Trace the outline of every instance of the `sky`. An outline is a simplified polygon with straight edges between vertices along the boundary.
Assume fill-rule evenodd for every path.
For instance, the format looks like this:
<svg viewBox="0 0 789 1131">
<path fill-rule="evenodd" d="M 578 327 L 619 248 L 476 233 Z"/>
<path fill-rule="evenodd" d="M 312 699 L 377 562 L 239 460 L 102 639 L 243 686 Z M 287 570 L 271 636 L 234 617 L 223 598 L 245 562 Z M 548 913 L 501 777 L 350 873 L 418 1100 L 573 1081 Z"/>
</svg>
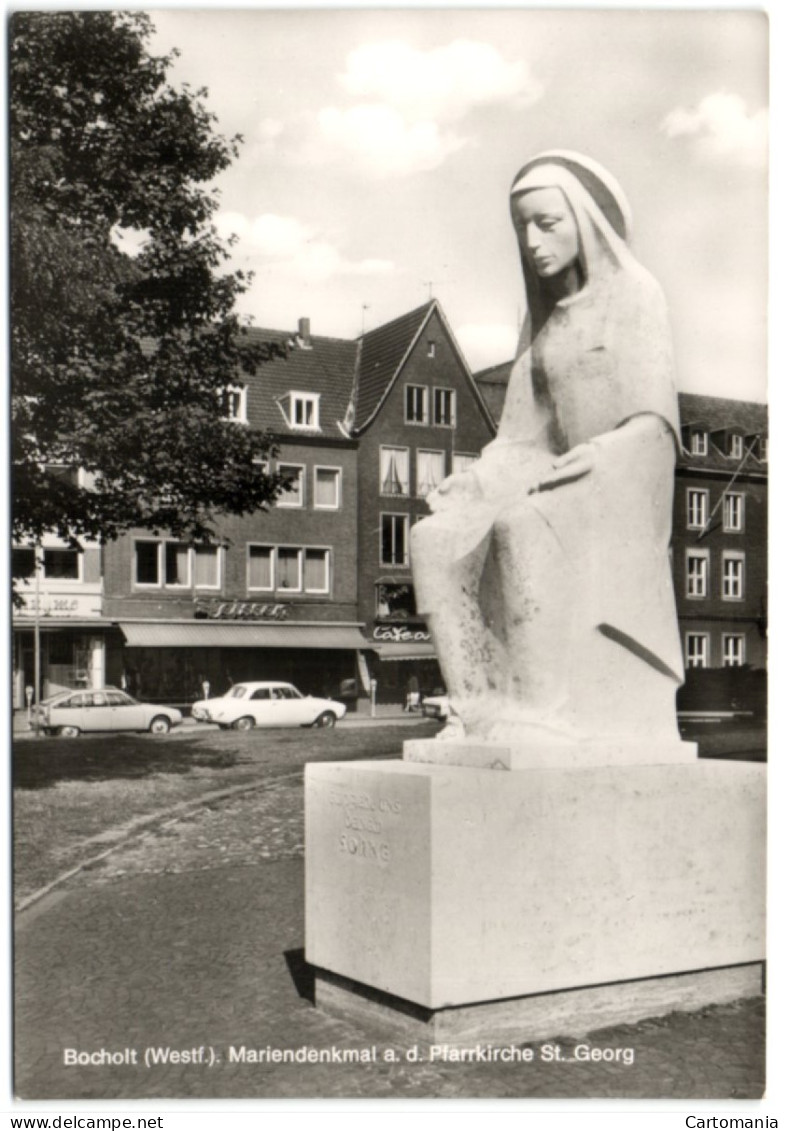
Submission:
<svg viewBox="0 0 789 1131">
<path fill-rule="evenodd" d="M 511 359 L 524 309 L 524 288 L 507 202 L 512 178 L 528 159 L 546 148 L 576 150 L 605 165 L 621 183 L 633 209 L 635 254 L 661 283 L 667 295 L 675 337 L 679 388 L 685 391 L 766 400 L 768 20 L 760 11 L 445 9 L 148 9 L 156 27 L 153 51 L 181 51 L 170 78 L 208 89 L 206 100 L 222 133 L 244 135 L 239 158 L 216 182 L 222 196 L 216 223 L 223 235 L 237 235 L 232 264 L 256 273 L 238 308 L 258 327 L 295 330 L 299 317 L 309 317 L 315 334 L 351 338 L 437 297 L 473 371 Z"/>
</svg>

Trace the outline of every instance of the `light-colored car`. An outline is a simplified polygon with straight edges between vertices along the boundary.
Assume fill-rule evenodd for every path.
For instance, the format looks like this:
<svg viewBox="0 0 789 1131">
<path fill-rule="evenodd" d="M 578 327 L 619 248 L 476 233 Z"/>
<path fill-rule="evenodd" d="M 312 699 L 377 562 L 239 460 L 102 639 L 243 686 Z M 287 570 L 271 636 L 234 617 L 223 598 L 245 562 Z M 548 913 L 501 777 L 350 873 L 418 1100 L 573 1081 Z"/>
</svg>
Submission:
<svg viewBox="0 0 789 1131">
<path fill-rule="evenodd" d="M 124 691 L 113 688 L 62 692 L 41 703 L 37 710 L 39 723 L 47 733 L 55 733 L 64 737 L 75 737 L 82 733 L 122 731 L 150 731 L 156 734 L 167 734 L 172 727 L 181 724 L 183 715 L 178 709 L 138 701 Z"/>
<path fill-rule="evenodd" d="M 447 694 L 425 697 L 422 701 L 422 713 L 424 717 L 429 717 L 436 718 L 440 720 L 446 720 L 449 715 L 449 699 Z"/>
<path fill-rule="evenodd" d="M 248 730 L 254 727 L 289 727 L 302 726 L 333 727 L 346 713 L 345 705 L 335 700 L 304 695 L 291 684 L 273 681 L 254 682 L 250 681 L 233 685 L 223 696 L 198 701 L 192 705 L 192 715 L 200 721 L 217 723 L 221 727 L 233 727 L 240 730 Z"/>
</svg>

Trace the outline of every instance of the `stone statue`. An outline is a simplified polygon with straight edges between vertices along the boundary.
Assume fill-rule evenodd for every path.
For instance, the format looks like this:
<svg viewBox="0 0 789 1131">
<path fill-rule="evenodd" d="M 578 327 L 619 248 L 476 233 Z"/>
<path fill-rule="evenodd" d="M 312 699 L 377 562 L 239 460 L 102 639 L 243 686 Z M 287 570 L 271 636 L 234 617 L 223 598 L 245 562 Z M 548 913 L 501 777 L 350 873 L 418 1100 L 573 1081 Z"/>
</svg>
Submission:
<svg viewBox="0 0 789 1131">
<path fill-rule="evenodd" d="M 470 469 L 445 479 L 428 499 L 433 514 L 416 524 L 411 535 L 414 575 L 420 610 L 427 615 L 450 696 L 451 718 L 440 738 L 540 744 L 678 742 L 674 697 L 684 673 L 668 559 L 678 422 L 671 340 L 663 291 L 629 251 L 629 208 L 620 187 L 598 164 L 577 154 L 554 150 L 535 157 L 516 174 L 509 202 L 522 258 L 528 306 L 498 434 Z"/>
</svg>

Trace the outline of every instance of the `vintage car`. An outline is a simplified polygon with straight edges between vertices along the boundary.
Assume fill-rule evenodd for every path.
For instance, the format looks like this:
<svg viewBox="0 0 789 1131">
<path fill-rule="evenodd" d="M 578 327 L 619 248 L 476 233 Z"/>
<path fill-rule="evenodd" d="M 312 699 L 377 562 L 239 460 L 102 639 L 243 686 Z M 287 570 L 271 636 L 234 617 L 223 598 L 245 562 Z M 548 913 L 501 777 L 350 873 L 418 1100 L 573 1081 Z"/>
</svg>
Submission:
<svg viewBox="0 0 789 1131">
<path fill-rule="evenodd" d="M 423 717 L 435 718 L 441 720 L 446 720 L 449 715 L 449 697 L 445 694 L 440 694 L 423 698 L 421 705 Z"/>
<path fill-rule="evenodd" d="M 257 727 L 333 727 L 346 713 L 346 705 L 335 700 L 304 695 L 291 684 L 277 681 L 248 681 L 233 685 L 223 696 L 196 701 L 192 707 L 192 715 L 199 721 L 217 723 L 220 727 L 247 730 Z"/>
<path fill-rule="evenodd" d="M 36 710 L 39 724 L 46 733 L 54 733 L 64 737 L 75 737 L 81 733 L 124 731 L 149 731 L 155 734 L 165 734 L 183 721 L 180 710 L 159 705 L 139 702 L 127 693 L 114 687 L 89 690 L 65 691 L 42 702 Z"/>
</svg>

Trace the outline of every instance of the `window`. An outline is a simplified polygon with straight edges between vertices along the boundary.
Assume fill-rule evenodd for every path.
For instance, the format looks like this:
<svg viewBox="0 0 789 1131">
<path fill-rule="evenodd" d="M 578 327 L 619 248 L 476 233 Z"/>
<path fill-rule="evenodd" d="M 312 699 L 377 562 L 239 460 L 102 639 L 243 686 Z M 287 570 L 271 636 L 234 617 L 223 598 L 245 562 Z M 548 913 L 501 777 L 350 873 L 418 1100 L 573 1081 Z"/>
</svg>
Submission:
<svg viewBox="0 0 789 1131">
<path fill-rule="evenodd" d="M 685 650 L 686 668 L 707 668 L 709 664 L 709 639 L 708 634 L 700 633 L 687 633 L 685 639 L 686 645 Z"/>
<path fill-rule="evenodd" d="M 78 581 L 80 577 L 80 551 L 69 549 L 49 549 L 45 548 L 43 554 L 43 578 L 62 581 L 67 580 Z"/>
<path fill-rule="evenodd" d="M 405 385 L 405 419 L 406 423 L 428 424 L 428 390 L 425 386 Z"/>
<path fill-rule="evenodd" d="M 708 521 L 708 490 L 688 489 L 687 494 L 687 529 L 705 529 Z"/>
<path fill-rule="evenodd" d="M 328 467 L 316 467 L 314 474 L 314 508 L 319 509 L 338 509 L 340 505 L 340 495 L 341 469 Z"/>
<path fill-rule="evenodd" d="M 304 480 L 304 465 L 293 465 L 279 464 L 278 469 L 279 474 L 289 483 L 278 498 L 277 507 L 302 507 L 304 503 L 304 494 L 303 490 Z"/>
<path fill-rule="evenodd" d="M 51 464 L 46 466 L 46 471 L 51 477 L 63 482 L 69 486 L 76 489 L 79 485 L 79 469 L 71 465 L 59 464 Z"/>
<path fill-rule="evenodd" d="M 723 554 L 722 563 L 722 597 L 727 600 L 741 600 L 744 596 L 744 575 L 745 561 L 743 555 L 730 552 Z"/>
<path fill-rule="evenodd" d="M 451 389 L 435 388 L 433 392 L 433 423 L 438 426 L 455 427 L 455 391 Z"/>
<path fill-rule="evenodd" d="M 158 586 L 160 584 L 159 543 L 152 541 L 136 541 L 134 545 L 134 580 L 136 584 L 141 586 L 146 585 Z"/>
<path fill-rule="evenodd" d="M 224 393 L 225 412 L 228 419 L 240 423 L 247 423 L 247 390 L 246 386 L 228 386 Z"/>
<path fill-rule="evenodd" d="M 381 514 L 380 541 L 381 565 L 403 566 L 408 564 L 408 516 L 395 514 Z"/>
<path fill-rule="evenodd" d="M 190 584 L 190 559 L 189 548 L 185 545 L 174 543 L 165 543 L 165 586 L 187 588 Z"/>
<path fill-rule="evenodd" d="M 273 560 L 274 550 L 271 546 L 249 545 L 248 550 L 248 590 L 273 590 Z"/>
<path fill-rule="evenodd" d="M 709 557 L 708 552 L 689 551 L 687 555 L 686 570 L 686 593 L 687 597 L 703 598 L 707 596 L 708 590 L 708 579 Z"/>
<path fill-rule="evenodd" d="M 291 427 L 295 429 L 313 430 L 319 430 L 319 395 L 311 393 L 290 392 L 290 403 L 289 422 Z"/>
<path fill-rule="evenodd" d="M 195 546 L 194 551 L 194 583 L 196 588 L 219 588 L 219 548 L 215 546 Z"/>
<path fill-rule="evenodd" d="M 729 449 L 728 454 L 731 458 L 742 459 L 744 452 L 742 435 L 730 435 L 729 440 Z"/>
<path fill-rule="evenodd" d="M 398 585 L 391 582 L 378 582 L 376 586 L 376 618 L 381 619 L 403 619 L 417 616 L 417 611 L 415 593 L 413 584 L 407 582 Z"/>
<path fill-rule="evenodd" d="M 452 469 L 453 473 L 460 473 L 467 470 L 478 460 L 479 456 L 471 454 L 453 453 L 452 460 Z"/>
<path fill-rule="evenodd" d="M 306 593 L 329 593 L 329 551 L 324 549 L 308 549 L 304 553 L 304 588 Z"/>
<path fill-rule="evenodd" d="M 302 582 L 301 571 L 301 549 L 293 547 L 277 547 L 276 572 L 277 588 L 287 591 L 300 591 Z"/>
<path fill-rule="evenodd" d="M 35 551 L 31 548 L 13 548 L 12 553 L 12 573 L 14 577 L 25 578 L 33 578 L 35 571 Z"/>
<path fill-rule="evenodd" d="M 445 453 L 441 451 L 431 451 L 417 450 L 417 495 L 424 498 L 434 490 L 445 477 Z"/>
<path fill-rule="evenodd" d="M 380 447 L 380 494 L 388 496 L 409 496 L 409 448 L 402 448 Z"/>
<path fill-rule="evenodd" d="M 745 636 L 738 634 L 723 634 L 722 639 L 722 645 L 723 667 L 740 667 L 744 665 L 745 661 Z"/>
<path fill-rule="evenodd" d="M 692 429 L 690 436 L 690 451 L 692 455 L 705 456 L 708 452 L 708 437 L 705 431 L 698 429 Z"/>
<path fill-rule="evenodd" d="M 759 460 L 763 462 L 768 462 L 768 456 L 769 446 L 767 437 L 760 437 L 759 440 L 758 450 L 759 454 Z"/>
<path fill-rule="evenodd" d="M 136 586 L 166 586 L 170 588 L 220 588 L 220 550 L 218 546 L 200 545 L 191 547 L 184 543 L 137 540 L 134 545 L 133 579 Z"/>
<path fill-rule="evenodd" d="M 745 498 L 743 494 L 730 492 L 724 495 L 724 508 L 723 527 L 725 532 L 742 532 L 744 528 L 744 518 Z"/>
<path fill-rule="evenodd" d="M 436 355 L 436 345 L 434 341 L 428 341 L 427 346 L 427 358 L 434 359 Z"/>
</svg>

